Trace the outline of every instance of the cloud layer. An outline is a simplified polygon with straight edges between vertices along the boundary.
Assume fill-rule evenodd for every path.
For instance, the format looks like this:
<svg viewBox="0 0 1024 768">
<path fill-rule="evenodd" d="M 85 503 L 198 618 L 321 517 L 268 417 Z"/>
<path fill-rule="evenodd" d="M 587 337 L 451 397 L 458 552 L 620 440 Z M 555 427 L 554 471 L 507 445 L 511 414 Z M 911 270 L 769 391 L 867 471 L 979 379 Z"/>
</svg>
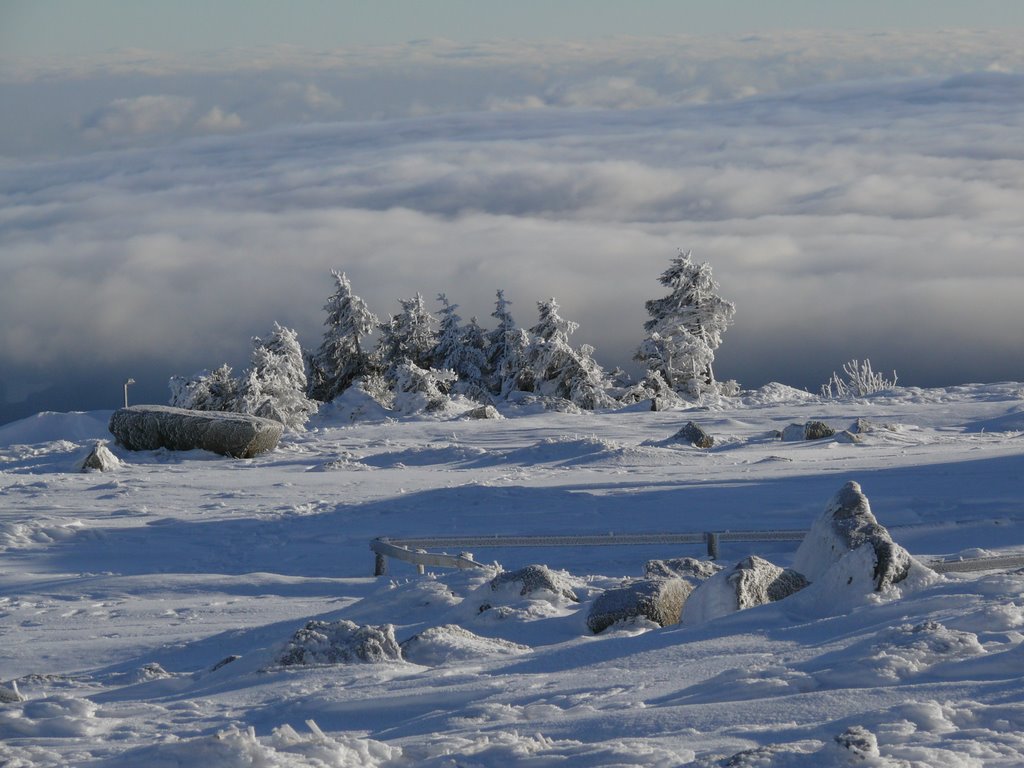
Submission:
<svg viewBox="0 0 1024 768">
<path fill-rule="evenodd" d="M 850 357 L 868 357 L 909 385 L 1024 378 L 1019 332 L 1022 325 L 1024 210 L 1024 77 L 1008 71 L 1013 53 L 968 45 L 945 56 L 985 64 L 977 70 L 838 81 L 806 72 L 807 46 L 767 39 L 728 45 L 670 96 L 665 86 L 681 62 L 666 55 L 597 66 L 593 48 L 563 51 L 547 65 L 570 74 L 539 79 L 530 93 L 484 84 L 495 56 L 480 64 L 443 47 L 428 48 L 431 62 L 447 49 L 463 79 L 476 84 L 474 111 L 447 112 L 436 82 L 417 95 L 412 73 L 390 101 L 397 114 L 419 99 L 425 116 L 319 123 L 366 96 L 302 78 L 294 62 L 267 70 L 263 107 L 201 87 L 220 74 L 192 73 L 195 96 L 149 87 L 150 95 L 105 97 L 84 130 L 137 139 L 141 147 L 28 161 L 7 160 L 0 170 L 0 241 L 5 279 L 0 282 L 0 353 L 11 393 L 36 389 L 60 376 L 133 375 L 149 398 L 165 398 L 165 376 L 246 359 L 249 336 L 266 333 L 275 320 L 298 329 L 306 346 L 317 344 L 332 267 L 344 269 L 378 315 L 397 310 L 397 298 L 443 291 L 487 324 L 495 289 L 504 288 L 522 325 L 534 322 L 535 301 L 554 295 L 607 366 L 626 365 L 642 335 L 643 301 L 662 293 L 656 279 L 679 247 L 711 262 L 723 295 L 738 304 L 737 319 L 720 352 L 717 372 L 753 386 L 774 379 L 814 389 Z M 816 45 L 819 71 L 872 74 L 869 60 L 841 50 L 831 59 Z M 907 71 L 917 48 L 923 71 L 946 40 L 914 38 L 901 49 Z M 244 132 L 284 107 L 309 116 L 272 129 Z M 765 64 L 754 79 L 735 51 L 756 44 Z M 664 79 L 642 75 L 660 62 Z M 182 131 L 209 135 L 182 141 Z"/>
</svg>

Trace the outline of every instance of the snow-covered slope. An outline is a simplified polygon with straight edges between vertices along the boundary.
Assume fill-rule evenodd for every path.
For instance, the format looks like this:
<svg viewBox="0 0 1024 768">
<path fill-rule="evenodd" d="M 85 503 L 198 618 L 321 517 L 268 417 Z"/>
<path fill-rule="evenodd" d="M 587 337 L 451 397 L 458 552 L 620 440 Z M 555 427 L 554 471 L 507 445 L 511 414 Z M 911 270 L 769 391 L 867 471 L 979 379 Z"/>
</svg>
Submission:
<svg viewBox="0 0 1024 768">
<path fill-rule="evenodd" d="M 546 534 L 808 528 L 847 480 L 859 483 L 878 522 L 918 560 L 1024 552 L 1024 384 L 1008 383 L 933 390 L 900 389 L 860 401 L 824 401 L 777 384 L 718 407 L 675 412 L 542 413 L 505 410 L 506 420 L 352 418 L 328 407 L 305 434 L 286 436 L 276 451 L 251 459 L 229 459 L 202 452 L 133 452 L 107 445 L 124 464 L 108 472 L 77 472 L 76 463 L 105 432 L 109 413 L 44 414 L 0 427 L 0 685 L 19 694 L 0 698 L 0 764 L 51 766 L 487 766 L 512 765 L 963 766 L 1024 764 L 1024 573 L 916 574 L 889 591 L 830 599 L 825 578 L 787 598 L 703 621 L 664 627 L 641 618 L 591 634 L 585 620 L 597 595 L 643 573 L 648 559 L 705 555 L 702 545 L 476 549 L 475 560 L 515 568 L 545 562 L 567 590 L 492 588 L 493 568 L 418 574 L 413 566 L 392 562 L 389 577 L 372 578 L 371 538 L 479 534 Z M 406 652 L 402 660 L 329 664 L 331 638 L 349 623 L 378 628 L 344 635 L 393 638 Z M 728 567 L 750 554 L 792 568 L 797 544 L 722 542 L 720 561 Z M 774 431 L 814 418 L 842 431 L 858 426 L 857 439 L 781 442 Z M 282 666 L 283 651 L 312 620 L 319 652 Z M 714 435 L 716 447 L 704 451 L 668 439 L 690 420 Z"/>
</svg>

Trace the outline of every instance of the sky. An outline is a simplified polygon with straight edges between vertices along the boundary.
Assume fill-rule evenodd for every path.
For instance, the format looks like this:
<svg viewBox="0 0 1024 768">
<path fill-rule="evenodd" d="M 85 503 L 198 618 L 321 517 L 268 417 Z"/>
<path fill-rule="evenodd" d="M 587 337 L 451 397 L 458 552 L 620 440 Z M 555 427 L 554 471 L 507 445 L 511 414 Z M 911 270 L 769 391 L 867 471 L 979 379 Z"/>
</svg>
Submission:
<svg viewBox="0 0 1024 768">
<path fill-rule="evenodd" d="M 240 371 L 247 363 L 252 337 L 269 334 L 275 321 L 295 328 L 306 347 L 318 345 L 333 268 L 344 270 L 379 317 L 398 310 L 398 298 L 443 293 L 487 326 L 496 289 L 503 289 L 521 326 L 534 323 L 537 301 L 554 296 L 605 367 L 627 367 L 643 335 L 644 301 L 664 293 L 656 278 L 680 248 L 707 262 L 738 314 L 716 357 L 716 373 L 751 388 L 775 380 L 814 391 L 848 360 L 866 358 L 910 387 L 1022 379 L 1024 153 L 1019 140 L 1024 123 L 1024 5 L 1016 2 L 950 2 L 518 3 L 1 2 L 0 8 L 0 240 L 0 421 L 35 412 L 117 407 L 129 375 L 135 401 L 166 402 L 168 378 L 228 363 Z"/>
</svg>

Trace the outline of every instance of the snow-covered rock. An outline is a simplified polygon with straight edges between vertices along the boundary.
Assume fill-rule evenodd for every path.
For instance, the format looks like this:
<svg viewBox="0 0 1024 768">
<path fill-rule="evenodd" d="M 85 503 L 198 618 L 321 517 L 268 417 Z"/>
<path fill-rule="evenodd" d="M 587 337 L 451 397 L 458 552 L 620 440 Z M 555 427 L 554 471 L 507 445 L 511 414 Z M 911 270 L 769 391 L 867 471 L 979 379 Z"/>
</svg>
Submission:
<svg viewBox="0 0 1024 768">
<path fill-rule="evenodd" d="M 172 450 L 186 450 L 201 449 L 238 458 L 247 458 L 275 449 L 282 434 L 283 425 L 273 420 L 243 414 L 215 411 L 194 411 L 167 406 L 139 405 L 114 411 L 108 427 L 119 443 L 130 450 L 155 450 L 163 447 Z"/>
<path fill-rule="evenodd" d="M 893 541 L 887 529 L 878 523 L 871 510 L 869 502 L 858 483 L 851 481 L 845 484 L 827 504 L 825 510 L 815 521 L 799 547 L 794 558 L 794 568 L 805 575 L 812 583 L 827 577 L 840 588 L 844 583 L 852 589 L 866 591 L 880 591 L 907 578 L 913 560 L 907 551 Z"/>
<path fill-rule="evenodd" d="M 112 453 L 106 445 L 106 441 L 96 441 L 90 450 L 75 463 L 76 470 L 83 472 L 94 470 L 103 472 L 116 470 L 124 463 Z"/>
<path fill-rule="evenodd" d="M 664 560 L 650 560 L 645 565 L 644 570 L 646 578 L 665 578 L 678 577 L 690 582 L 694 587 L 722 570 L 723 566 L 710 560 L 703 560 L 691 557 L 683 557 Z"/>
<path fill-rule="evenodd" d="M 694 587 L 688 582 L 679 578 L 634 580 L 618 588 L 605 591 L 594 600 L 587 618 L 587 627 L 596 634 L 619 621 L 641 618 L 645 618 L 663 627 L 678 623 L 685 603 Z"/>
<path fill-rule="evenodd" d="M 723 570 L 706 580 L 695 589 L 686 602 L 681 622 L 688 626 L 701 623 L 720 616 L 785 598 L 806 587 L 808 582 L 801 573 L 790 569 L 784 569 L 756 556 L 750 556 L 740 561 L 731 569 Z"/>
<path fill-rule="evenodd" d="M 456 624 L 448 624 L 430 628 L 411 637 L 400 644 L 401 651 L 406 661 L 425 666 L 438 666 L 451 663 L 470 662 L 482 658 L 500 656 L 514 656 L 529 652 L 531 649 L 527 646 L 501 639 L 482 637 Z"/>
<path fill-rule="evenodd" d="M 499 591 L 513 585 L 521 596 L 528 596 L 539 591 L 547 591 L 563 597 L 573 602 L 578 602 L 578 597 L 565 579 L 544 565 L 532 564 L 518 570 L 500 573 L 491 580 L 490 586 L 493 591 Z"/>
<path fill-rule="evenodd" d="M 713 447 L 714 443 L 714 438 L 699 425 L 692 421 L 688 421 L 671 439 L 672 441 L 679 442 L 691 445 L 697 448 L 707 449 Z"/>
<path fill-rule="evenodd" d="M 494 419 L 494 420 L 503 418 L 496 408 L 492 405 L 488 404 L 483 404 L 468 411 L 464 414 L 468 419 L 483 420 Z"/>
<path fill-rule="evenodd" d="M 835 430 L 823 422 L 816 420 L 811 420 L 801 424 L 797 423 L 789 425 L 782 430 L 781 437 L 783 441 L 793 441 L 816 440 L 827 438 L 835 435 Z"/>
<path fill-rule="evenodd" d="M 283 666 L 298 665 L 351 663 L 362 662 L 377 663 L 402 660 L 401 650 L 395 637 L 393 625 L 389 624 L 378 626 L 362 625 L 346 620 L 331 622 L 313 620 L 296 632 L 277 658 L 277 662 Z"/>
</svg>

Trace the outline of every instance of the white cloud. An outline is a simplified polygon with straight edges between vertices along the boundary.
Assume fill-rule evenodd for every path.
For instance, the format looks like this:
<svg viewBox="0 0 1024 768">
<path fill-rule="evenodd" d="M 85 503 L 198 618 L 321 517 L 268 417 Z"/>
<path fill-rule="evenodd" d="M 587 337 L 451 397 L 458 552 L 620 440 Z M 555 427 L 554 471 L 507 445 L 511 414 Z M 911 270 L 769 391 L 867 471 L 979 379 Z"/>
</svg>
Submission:
<svg viewBox="0 0 1024 768">
<path fill-rule="evenodd" d="M 170 95 L 144 95 L 132 98 L 118 98 L 92 113 L 83 122 L 83 128 L 88 136 L 95 138 L 104 138 L 112 136 L 140 136 L 173 132 L 182 125 L 195 106 L 192 98 Z"/>
<path fill-rule="evenodd" d="M 545 108 L 301 126 L 44 162 L 8 161 L 0 173 L 0 237 L 5 277 L 0 283 L 0 357 L 8 371 L 76 371 L 94 363 L 148 365 L 162 377 L 221 363 L 244 364 L 250 335 L 265 333 L 274 320 L 296 327 L 307 347 L 317 344 L 331 267 L 344 268 L 378 315 L 397 309 L 397 298 L 444 291 L 487 325 L 495 288 L 505 288 L 520 324 L 532 323 L 536 301 L 554 294 L 606 365 L 626 364 L 642 334 L 643 301 L 661 293 L 657 277 L 679 246 L 712 263 L 723 294 L 739 306 L 715 370 L 749 385 L 772 378 L 813 387 L 850 357 L 871 357 L 877 368 L 897 369 L 904 384 L 1020 377 L 1024 234 L 1024 151 L 1018 137 L 1024 114 L 1024 76 L 994 72 L 829 84 L 737 100 L 628 109 L 651 97 L 644 77 L 634 72 L 613 83 L 604 74 L 584 80 L 589 112 Z M 704 65 L 708 94 L 772 88 L 745 68 L 708 60 Z M 810 77 L 789 68 L 785 46 L 771 71 L 780 83 Z M 850 54 L 834 70 L 866 72 L 875 65 Z M 223 126 L 233 115 L 207 106 L 220 95 L 204 93 L 203 109 Z M 426 95 L 414 89 L 387 97 L 407 105 Z M 550 79 L 540 78 L 534 90 L 551 100 Z M 770 65 L 771 40 L 752 43 Z M 248 120 L 258 104 L 232 100 Z M 677 82 L 704 82 L 699 72 Z M 428 101 L 442 113 L 446 102 Z"/>
<path fill-rule="evenodd" d="M 196 122 L 196 127 L 203 131 L 212 132 L 227 132 L 240 130 L 243 126 L 243 121 L 237 113 L 227 112 L 223 111 L 219 106 L 214 106 Z"/>
</svg>

